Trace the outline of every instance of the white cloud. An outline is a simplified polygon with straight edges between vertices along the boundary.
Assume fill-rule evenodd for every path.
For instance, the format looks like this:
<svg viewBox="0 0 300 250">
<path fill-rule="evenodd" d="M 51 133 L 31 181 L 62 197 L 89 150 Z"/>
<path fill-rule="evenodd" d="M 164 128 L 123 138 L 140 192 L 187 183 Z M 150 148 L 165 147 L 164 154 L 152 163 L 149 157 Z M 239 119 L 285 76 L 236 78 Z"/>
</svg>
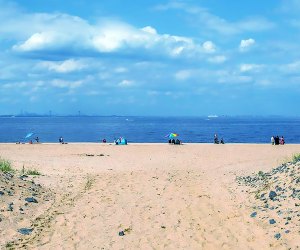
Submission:
<svg viewBox="0 0 300 250">
<path fill-rule="evenodd" d="M 86 68 L 86 65 L 81 62 L 82 61 L 71 59 L 61 62 L 54 62 L 48 61 L 42 62 L 38 65 L 41 67 L 46 68 L 51 71 L 54 71 L 60 73 L 67 73 L 80 70 Z"/>
<path fill-rule="evenodd" d="M 300 4 L 299 0 L 281 0 L 281 4 L 279 8 L 279 12 L 280 11 L 284 13 L 287 13 L 288 15 L 295 14 L 299 15 L 300 8 Z"/>
<path fill-rule="evenodd" d="M 119 73 L 123 73 L 128 72 L 128 69 L 124 67 L 119 67 L 115 69 L 114 72 Z"/>
<path fill-rule="evenodd" d="M 203 43 L 202 46 L 205 52 L 210 53 L 212 53 L 216 51 L 216 47 L 213 42 L 209 41 L 207 41 Z"/>
<path fill-rule="evenodd" d="M 227 59 L 227 57 L 223 55 L 219 55 L 217 56 L 216 56 L 208 58 L 208 62 L 218 64 L 224 63 Z"/>
<path fill-rule="evenodd" d="M 255 44 L 255 40 L 251 38 L 245 40 L 241 40 L 239 48 L 240 48 L 240 51 L 246 51 L 252 46 Z"/>
<path fill-rule="evenodd" d="M 173 49 L 172 54 L 175 56 L 179 55 L 183 52 L 184 48 L 183 46 L 179 46 L 181 47 L 177 47 Z"/>
<path fill-rule="evenodd" d="M 20 53 L 41 52 L 47 53 L 59 52 L 62 50 L 75 54 L 97 53 L 113 53 L 120 52 L 125 54 L 138 52 L 140 53 L 170 57 L 197 57 L 199 54 L 215 52 L 216 47 L 212 41 L 207 41 L 202 44 L 198 44 L 192 38 L 167 34 L 159 34 L 156 29 L 150 26 L 139 28 L 135 27 L 123 22 L 111 20 L 102 21 L 96 24 L 90 24 L 85 20 L 78 17 L 64 14 L 20 14 L 11 27 L 14 33 L 21 34 L 22 39 L 13 46 L 13 50 Z M 0 32 L 5 31 L 0 27 Z M 26 28 L 26 32 L 21 31 Z"/>
<path fill-rule="evenodd" d="M 144 31 L 153 35 L 156 35 L 157 33 L 157 32 L 154 28 L 150 26 L 147 26 L 143 28 L 140 30 Z"/>
<path fill-rule="evenodd" d="M 53 87 L 62 88 L 66 88 L 73 89 L 79 87 L 83 84 L 83 81 L 80 80 L 76 81 L 68 81 L 59 79 L 56 79 L 52 80 L 51 84 Z"/>
<path fill-rule="evenodd" d="M 191 70 L 181 70 L 175 73 L 175 79 L 179 80 L 180 81 L 184 81 L 190 78 L 190 76 L 191 78 L 193 74 Z"/>
<path fill-rule="evenodd" d="M 126 87 L 130 87 L 134 85 L 134 81 L 128 80 L 122 80 L 118 85 L 118 86 L 126 88 Z"/>
<path fill-rule="evenodd" d="M 251 83 L 253 80 L 254 79 L 250 76 L 241 75 L 237 72 L 233 72 L 226 70 L 221 70 L 216 72 L 215 73 L 217 78 L 217 82 L 221 83 L 230 84 L 240 84 Z"/>
<path fill-rule="evenodd" d="M 164 11 L 174 9 L 183 11 L 187 13 L 188 17 L 192 19 L 192 23 L 198 26 L 202 29 L 206 29 L 211 30 L 218 33 L 226 35 L 235 35 L 239 33 L 248 32 L 259 32 L 269 30 L 273 28 L 275 24 L 263 17 L 255 17 L 249 18 L 235 22 L 230 22 L 223 18 L 213 14 L 207 9 L 202 7 L 194 6 L 187 3 L 174 1 L 164 5 L 158 5 L 155 10 Z"/>
<path fill-rule="evenodd" d="M 13 46 L 13 49 L 19 51 L 25 51 L 23 52 L 30 51 L 34 51 L 41 50 L 48 47 L 53 46 L 56 42 L 60 42 L 64 39 L 63 35 L 53 32 L 43 32 L 41 33 L 36 33 L 34 34 L 28 39 L 25 42 L 18 45 Z"/>
<path fill-rule="evenodd" d="M 263 65 L 253 64 L 241 64 L 240 67 L 240 71 L 243 72 L 250 72 L 250 71 L 254 72 L 258 72 L 262 69 Z"/>
<path fill-rule="evenodd" d="M 295 62 L 284 65 L 283 64 L 280 68 L 282 72 L 289 73 L 299 73 L 300 71 L 300 61 L 295 61 Z"/>
<path fill-rule="evenodd" d="M 93 96 L 104 95 L 109 94 L 105 91 L 91 90 L 90 91 L 86 91 L 85 94 L 85 95 L 89 96 Z"/>
</svg>

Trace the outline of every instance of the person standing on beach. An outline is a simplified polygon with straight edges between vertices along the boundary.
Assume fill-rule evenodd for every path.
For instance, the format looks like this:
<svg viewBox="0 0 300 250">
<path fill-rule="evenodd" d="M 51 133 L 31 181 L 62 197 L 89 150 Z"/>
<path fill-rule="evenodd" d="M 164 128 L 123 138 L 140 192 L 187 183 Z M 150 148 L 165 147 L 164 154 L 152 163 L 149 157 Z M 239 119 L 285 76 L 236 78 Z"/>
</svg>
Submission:
<svg viewBox="0 0 300 250">
<path fill-rule="evenodd" d="M 275 142 L 275 145 L 279 145 L 279 136 L 278 135 L 274 138 Z"/>
<path fill-rule="evenodd" d="M 273 135 L 271 138 L 271 144 L 274 145 L 275 144 L 275 140 Z"/>
</svg>

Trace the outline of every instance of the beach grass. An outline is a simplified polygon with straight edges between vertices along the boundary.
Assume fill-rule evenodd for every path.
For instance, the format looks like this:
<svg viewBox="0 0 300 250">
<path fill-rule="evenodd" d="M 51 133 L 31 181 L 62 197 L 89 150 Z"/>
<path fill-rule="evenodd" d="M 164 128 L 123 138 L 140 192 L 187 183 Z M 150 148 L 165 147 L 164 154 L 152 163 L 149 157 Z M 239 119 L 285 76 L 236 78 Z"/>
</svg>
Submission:
<svg viewBox="0 0 300 250">
<path fill-rule="evenodd" d="M 292 162 L 295 163 L 299 162 L 300 160 L 300 154 L 295 154 L 293 157 Z"/>
<path fill-rule="evenodd" d="M 38 176 L 36 175 L 41 175 L 41 174 L 38 170 L 34 169 L 25 169 L 25 166 L 23 165 L 21 172 L 23 175 L 34 175 Z"/>
<path fill-rule="evenodd" d="M 0 159 L 0 171 L 3 172 L 12 172 L 14 171 L 12 167 L 10 162 L 6 160 L 2 159 Z"/>
<path fill-rule="evenodd" d="M 30 169 L 25 172 L 27 176 L 28 175 L 41 175 L 41 174 L 38 170 L 34 169 Z"/>
</svg>

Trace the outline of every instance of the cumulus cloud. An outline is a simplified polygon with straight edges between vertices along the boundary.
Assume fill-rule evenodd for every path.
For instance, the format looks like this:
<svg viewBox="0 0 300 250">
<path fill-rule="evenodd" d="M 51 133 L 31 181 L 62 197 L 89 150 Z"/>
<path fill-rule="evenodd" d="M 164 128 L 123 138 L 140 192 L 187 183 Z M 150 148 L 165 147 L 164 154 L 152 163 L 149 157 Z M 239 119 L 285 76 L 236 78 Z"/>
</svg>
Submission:
<svg viewBox="0 0 300 250">
<path fill-rule="evenodd" d="M 22 41 L 17 42 L 13 47 L 13 50 L 19 53 L 26 53 L 49 52 L 49 54 L 57 52 L 58 55 L 63 56 L 63 54 L 58 52 L 63 51 L 69 54 L 87 54 L 96 56 L 100 53 L 122 53 L 127 55 L 138 51 L 139 53 L 148 54 L 152 56 L 156 55 L 170 57 L 190 57 L 205 53 L 211 53 L 215 51 L 216 47 L 212 41 L 208 41 L 198 45 L 192 38 L 167 34 L 159 34 L 156 29 L 150 26 L 139 28 L 120 21 L 108 20 L 93 24 L 88 23 L 87 21 L 81 18 L 64 14 L 35 14 L 33 15 L 21 15 L 18 19 L 14 21 L 13 29 L 15 33 L 18 33 L 18 28 L 22 29 L 27 26 L 26 32 L 22 35 Z"/>
<path fill-rule="evenodd" d="M 23 43 L 22 44 L 13 46 L 13 49 L 21 51 L 26 51 L 39 50 L 51 45 L 57 41 L 58 39 L 54 33 L 35 33 L 27 40 Z"/>
<path fill-rule="evenodd" d="M 209 41 L 207 41 L 203 43 L 202 46 L 205 52 L 210 53 L 212 53 L 216 51 L 216 47 L 213 42 Z"/>
<path fill-rule="evenodd" d="M 263 66 L 262 65 L 254 64 L 241 64 L 240 67 L 240 71 L 243 72 L 251 72 L 249 71 L 255 72 L 259 72 Z"/>
<path fill-rule="evenodd" d="M 68 59 L 70 60 L 67 60 L 60 62 L 45 61 L 40 63 L 39 66 L 39 67 L 46 68 L 50 71 L 54 71 L 60 73 L 67 73 L 80 70 L 86 68 L 86 65 L 81 62 L 82 61 L 72 59 Z"/>
<path fill-rule="evenodd" d="M 249 48 L 255 44 L 255 40 L 251 38 L 245 40 L 241 40 L 239 47 L 240 51 L 247 51 Z"/>
</svg>

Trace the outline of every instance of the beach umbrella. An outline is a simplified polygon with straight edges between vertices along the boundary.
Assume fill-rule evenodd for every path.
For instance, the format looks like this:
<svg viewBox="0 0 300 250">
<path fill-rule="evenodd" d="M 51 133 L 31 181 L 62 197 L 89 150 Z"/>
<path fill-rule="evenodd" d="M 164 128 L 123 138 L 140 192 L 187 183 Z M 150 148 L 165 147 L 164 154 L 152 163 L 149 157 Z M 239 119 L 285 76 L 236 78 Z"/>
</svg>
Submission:
<svg viewBox="0 0 300 250">
<path fill-rule="evenodd" d="M 29 133 L 25 136 L 25 140 L 26 139 L 32 136 L 34 133 Z"/>
<path fill-rule="evenodd" d="M 180 135 L 176 133 L 169 133 L 169 134 L 164 137 L 167 137 L 171 139 L 176 137 Z"/>
</svg>

